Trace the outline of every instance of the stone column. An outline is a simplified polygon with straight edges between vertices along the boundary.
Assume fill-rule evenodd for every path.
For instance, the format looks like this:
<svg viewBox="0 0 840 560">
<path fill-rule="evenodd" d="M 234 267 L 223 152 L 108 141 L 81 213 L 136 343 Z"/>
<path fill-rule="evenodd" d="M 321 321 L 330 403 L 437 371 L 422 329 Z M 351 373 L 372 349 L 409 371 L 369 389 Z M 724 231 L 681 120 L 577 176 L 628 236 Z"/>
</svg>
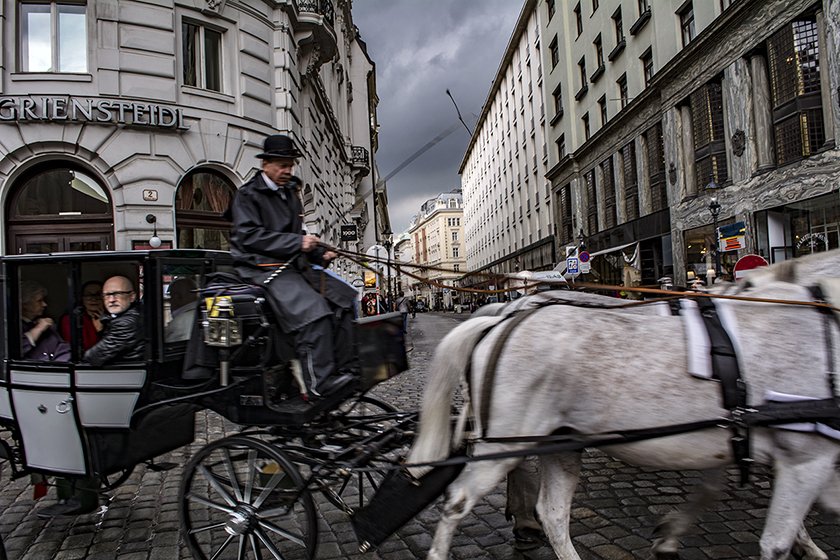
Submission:
<svg viewBox="0 0 840 560">
<path fill-rule="evenodd" d="M 635 152 L 637 163 L 637 181 L 639 193 L 640 216 L 648 215 L 651 211 L 652 205 L 650 193 L 649 171 L 648 164 L 646 139 L 642 133 L 635 140 Z"/>
<path fill-rule="evenodd" d="M 837 67 L 840 62 L 840 0 L 824 0 L 824 11 L 817 11 L 817 24 L 819 32 L 819 57 L 823 114 L 826 144 L 834 145 L 840 135 L 840 71 Z"/>
<path fill-rule="evenodd" d="M 726 133 L 727 157 L 729 169 L 729 177 L 733 183 L 738 183 L 749 179 L 755 167 L 755 156 L 752 142 L 748 141 L 748 135 L 753 136 L 752 130 L 751 99 L 751 81 L 747 61 L 742 58 L 738 58 L 724 70 L 723 91 L 724 112 L 726 123 Z"/>
<path fill-rule="evenodd" d="M 763 171 L 775 167 L 775 152 L 773 142 L 773 129 L 771 95 L 766 60 L 762 54 L 755 54 L 750 57 L 750 67 L 752 82 L 753 117 L 754 123 L 753 135 L 751 139 L 755 145 L 757 171 Z"/>
<path fill-rule="evenodd" d="M 682 179 L 682 188 L 678 188 L 678 185 L 673 185 L 674 189 L 671 192 L 679 196 L 673 199 L 675 203 L 687 197 L 697 196 L 697 190 L 694 152 L 693 125 L 691 111 L 689 105 L 684 105 L 679 108 L 681 158 L 668 157 L 666 152 L 666 165 L 670 167 L 673 162 L 677 167 L 677 177 Z"/>
<path fill-rule="evenodd" d="M 625 186 L 624 174 L 623 155 L 621 150 L 617 150 L 613 157 L 614 183 L 616 194 L 617 220 L 617 224 L 624 224 L 627 220 L 625 197 Z"/>
</svg>

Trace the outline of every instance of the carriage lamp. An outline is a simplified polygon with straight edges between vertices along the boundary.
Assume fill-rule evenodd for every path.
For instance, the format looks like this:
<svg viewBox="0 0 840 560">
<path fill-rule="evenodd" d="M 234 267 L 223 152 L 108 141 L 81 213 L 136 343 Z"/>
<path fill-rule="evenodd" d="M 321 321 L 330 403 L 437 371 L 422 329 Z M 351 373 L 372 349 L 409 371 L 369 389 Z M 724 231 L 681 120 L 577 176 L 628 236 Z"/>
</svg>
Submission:
<svg viewBox="0 0 840 560">
<path fill-rule="evenodd" d="M 157 219 L 155 215 L 150 213 L 146 215 L 145 219 L 147 223 L 153 224 L 153 234 L 149 241 L 149 244 L 151 247 L 156 249 L 160 247 L 162 242 L 157 233 L 156 228 L 156 223 Z"/>
<path fill-rule="evenodd" d="M 243 344 L 242 333 L 238 320 L 234 316 L 234 307 L 229 298 L 223 296 L 218 298 L 209 298 L 213 300 L 202 312 L 203 316 L 202 324 L 205 344 L 217 347 L 228 348 Z"/>
</svg>

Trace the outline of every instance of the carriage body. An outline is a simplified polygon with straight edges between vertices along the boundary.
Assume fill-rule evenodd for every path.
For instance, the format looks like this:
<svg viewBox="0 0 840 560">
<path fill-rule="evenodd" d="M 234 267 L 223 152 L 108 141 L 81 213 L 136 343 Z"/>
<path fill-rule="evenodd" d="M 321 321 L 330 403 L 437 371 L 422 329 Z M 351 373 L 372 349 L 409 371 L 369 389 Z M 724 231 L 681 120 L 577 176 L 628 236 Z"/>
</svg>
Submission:
<svg viewBox="0 0 840 560">
<path fill-rule="evenodd" d="M 316 411 L 293 414 L 277 413 L 271 401 L 294 394 L 287 380 L 282 380 L 283 396 L 278 393 L 278 372 L 283 373 L 292 348 L 288 336 L 278 331 L 270 309 L 256 290 L 237 298 L 234 324 L 242 339 L 228 349 L 233 353 L 240 348 L 241 359 L 230 361 L 229 382 L 221 382 L 217 361 L 202 376 L 186 375 L 185 364 L 191 345 L 213 349 L 210 332 L 219 325 L 197 292 L 191 329 L 171 337 L 174 317 L 169 291 L 173 282 L 183 278 L 198 287 L 206 286 L 209 278 L 234 272 L 228 252 L 196 250 L 144 251 L 19 255 L 2 257 L 0 312 L 4 318 L 0 332 L 0 425 L 7 433 L 0 454 L 10 461 L 13 474 L 37 473 L 67 477 L 100 477 L 124 471 L 194 441 L 195 411 L 209 408 L 243 425 L 296 424 L 307 421 Z M 83 362 L 80 287 L 89 280 L 103 281 L 116 274 L 128 277 L 134 284 L 143 321 L 144 358 L 97 367 Z M 58 324 L 62 316 L 70 317 L 70 361 L 29 360 L 22 356 L 21 287 L 22 281 L 36 281 L 46 289 L 49 303 L 45 314 Z M 358 326 L 363 379 L 356 392 L 407 368 L 398 317 L 384 317 L 378 321 L 362 321 Z M 337 406 L 348 392 L 321 406 Z M 236 289 L 217 285 L 217 293 L 230 293 Z"/>
</svg>

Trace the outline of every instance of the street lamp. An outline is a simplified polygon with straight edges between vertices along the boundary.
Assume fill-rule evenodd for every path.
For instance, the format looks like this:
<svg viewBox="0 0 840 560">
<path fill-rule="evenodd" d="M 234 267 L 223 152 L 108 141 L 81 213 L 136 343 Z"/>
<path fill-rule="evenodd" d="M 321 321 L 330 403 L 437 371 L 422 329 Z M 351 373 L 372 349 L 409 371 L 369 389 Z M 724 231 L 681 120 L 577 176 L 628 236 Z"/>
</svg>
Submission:
<svg viewBox="0 0 840 560">
<path fill-rule="evenodd" d="M 715 268 L 715 278 L 719 278 L 721 273 L 720 253 L 719 248 L 718 221 L 721 208 L 717 195 L 713 194 L 710 198 L 708 207 L 713 219 L 713 238 L 714 246 Z M 714 180 L 714 176 L 712 173 L 709 184 L 706 186 L 706 190 L 715 193 L 719 186 Z"/>
<path fill-rule="evenodd" d="M 386 292 L 387 310 L 391 311 L 393 296 L 391 284 L 391 263 L 392 231 L 387 227 L 382 233 L 384 239 L 382 243 L 386 249 L 387 255 L 386 284 Z"/>
</svg>

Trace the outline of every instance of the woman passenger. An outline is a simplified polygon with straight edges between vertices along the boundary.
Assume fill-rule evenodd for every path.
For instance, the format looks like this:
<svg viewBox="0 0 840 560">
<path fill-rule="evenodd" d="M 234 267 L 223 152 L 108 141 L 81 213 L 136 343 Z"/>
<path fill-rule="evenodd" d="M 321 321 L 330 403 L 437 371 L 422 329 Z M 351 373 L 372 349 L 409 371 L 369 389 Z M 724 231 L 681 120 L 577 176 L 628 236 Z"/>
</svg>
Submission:
<svg viewBox="0 0 840 560">
<path fill-rule="evenodd" d="M 35 281 L 27 280 L 21 283 L 21 311 L 22 325 L 21 358 L 26 359 L 48 361 L 68 361 L 70 357 L 70 348 L 57 331 L 51 318 L 43 316 L 47 306 L 46 300 L 47 290 L 41 285 Z"/>
<path fill-rule="evenodd" d="M 104 284 L 96 279 L 83 284 L 81 293 L 82 317 L 82 348 L 85 352 L 100 340 L 103 327 L 100 318 L 104 310 L 102 293 Z M 70 343 L 71 329 L 71 315 L 65 313 L 59 320 L 59 330 L 64 340 Z"/>
</svg>

